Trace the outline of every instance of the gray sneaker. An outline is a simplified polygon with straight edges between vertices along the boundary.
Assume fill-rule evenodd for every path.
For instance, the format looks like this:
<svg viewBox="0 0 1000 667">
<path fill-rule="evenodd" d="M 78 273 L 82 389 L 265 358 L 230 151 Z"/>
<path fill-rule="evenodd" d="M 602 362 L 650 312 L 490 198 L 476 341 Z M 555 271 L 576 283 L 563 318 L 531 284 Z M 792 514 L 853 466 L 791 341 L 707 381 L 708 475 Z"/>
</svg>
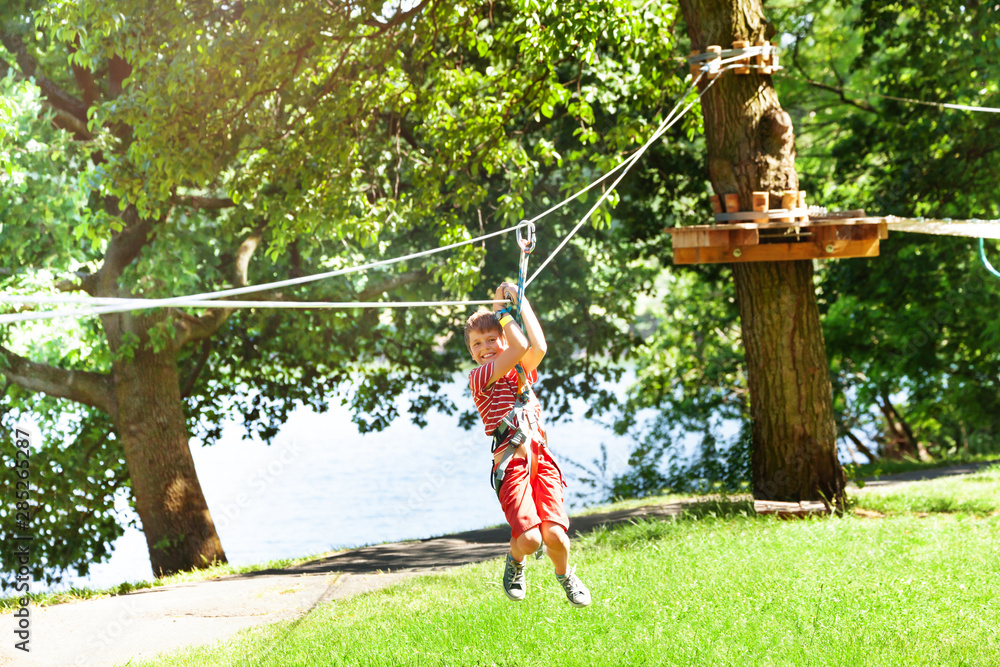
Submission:
<svg viewBox="0 0 1000 667">
<path fill-rule="evenodd" d="M 520 601 L 524 599 L 526 594 L 526 582 L 524 572 L 524 563 L 515 561 L 509 553 L 507 553 L 503 578 L 503 585 L 505 593 L 511 600 Z"/>
<path fill-rule="evenodd" d="M 580 579 L 575 575 L 575 568 L 570 568 L 564 578 L 560 579 L 557 577 L 566 592 L 567 598 L 571 604 L 577 607 L 585 607 L 590 605 L 591 601 L 590 592 Z"/>
</svg>

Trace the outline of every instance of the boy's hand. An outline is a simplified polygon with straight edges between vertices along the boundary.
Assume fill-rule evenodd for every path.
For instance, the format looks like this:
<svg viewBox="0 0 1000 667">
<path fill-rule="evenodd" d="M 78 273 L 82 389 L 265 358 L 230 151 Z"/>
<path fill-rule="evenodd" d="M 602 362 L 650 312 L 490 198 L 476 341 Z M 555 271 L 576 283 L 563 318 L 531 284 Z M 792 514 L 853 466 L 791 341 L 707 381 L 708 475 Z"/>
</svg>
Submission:
<svg viewBox="0 0 1000 667">
<path fill-rule="evenodd" d="M 496 288 L 494 299 L 498 301 L 512 301 L 510 302 L 516 301 L 517 287 L 507 282 L 503 282 Z M 504 307 L 504 304 L 494 303 L 493 306 L 493 310 L 497 311 Z"/>
</svg>

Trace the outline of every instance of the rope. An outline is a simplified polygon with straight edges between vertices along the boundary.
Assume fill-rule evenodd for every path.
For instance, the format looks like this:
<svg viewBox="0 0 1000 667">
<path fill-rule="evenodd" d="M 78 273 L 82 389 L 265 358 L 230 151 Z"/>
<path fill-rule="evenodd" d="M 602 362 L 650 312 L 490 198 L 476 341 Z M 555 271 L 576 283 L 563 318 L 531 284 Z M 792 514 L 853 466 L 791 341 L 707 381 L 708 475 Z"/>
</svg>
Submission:
<svg viewBox="0 0 1000 667">
<path fill-rule="evenodd" d="M 986 269 L 994 276 L 1000 278 L 1000 272 L 991 263 L 986 256 L 984 238 L 979 238 L 979 250 L 981 259 Z"/>
<path fill-rule="evenodd" d="M 526 282 L 528 286 L 565 246 L 611 193 L 628 172 L 638 161 L 649 147 L 683 117 L 693 106 L 712 86 L 720 78 L 721 74 L 710 80 L 707 86 L 699 92 L 697 99 L 691 102 L 678 114 L 674 116 L 680 106 L 705 75 L 704 67 L 701 72 L 692 82 L 691 86 L 678 98 L 678 102 L 650 138 L 634 155 L 629 158 L 627 167 L 582 218 L 577 223 L 556 248 L 542 263 Z M 722 68 L 721 72 L 744 65 L 731 64 Z"/>
<path fill-rule="evenodd" d="M 518 281 L 516 301 L 513 310 L 513 315 L 518 326 L 524 331 L 522 311 L 525 287 L 525 276 L 527 275 L 528 259 L 536 244 L 534 224 L 528 223 L 526 235 L 523 239 L 519 230 L 516 238 L 521 254 L 519 260 Z M 517 403 L 515 405 L 527 403 L 530 397 L 530 386 L 527 380 L 527 374 L 519 361 L 514 367 L 518 377 Z"/>
<path fill-rule="evenodd" d="M 873 96 L 895 101 L 912 104 L 916 104 L 935 107 L 942 109 L 948 109 L 975 112 L 996 113 L 1000 113 L 1000 108 L 968 105 L 938 102 L 931 102 L 910 98 L 906 98 L 884 94 L 872 91 L 860 91 L 856 89 L 843 87 L 839 90 L 850 92 L 864 96 Z M 808 83 L 814 83 L 806 77 L 796 75 L 784 70 L 786 76 Z M 827 91 L 837 93 L 836 89 Z"/>
<path fill-rule="evenodd" d="M 179 300 L 169 307 L 228 308 L 312 309 L 396 308 L 419 307 L 451 307 L 475 305 L 490 305 L 504 302 L 492 300 L 419 301 L 363 301 L 341 302 L 317 301 L 265 301 L 243 300 Z M 45 319 L 55 311 L 47 312 L 0 315 L 0 324 L 4 324 Z M 19 296 L 9 300 L 13 303 L 44 303 L 45 296 L 36 301 L 30 296 Z M 154 308 L 162 306 L 138 306 L 130 304 L 127 310 L 141 310 Z M 149 301 L 140 299 L 121 299 L 125 301 Z M 81 309 L 70 314 L 83 313 Z"/>
<path fill-rule="evenodd" d="M 186 302 L 200 302 L 308 283 L 431 255 L 478 242 L 517 230 L 520 225 L 463 241 L 398 257 L 301 277 L 261 284 L 215 291 L 186 296 L 155 299 L 115 299 L 112 305 L 81 309 L 67 309 L 36 313 L 0 316 L 0 324 L 13 323 L 22 321 L 55 319 L 64 317 L 96 315 L 147 308 L 192 305 Z M 27 303 L 22 295 L 0 295 L 0 303 Z M 46 303 L 75 303 L 79 297 L 64 296 L 60 297 L 50 297 Z M 259 308 L 266 302 L 255 301 Z M 93 303 L 84 297 L 82 302 Z M 427 302 L 445 304 L 450 302 Z"/>
</svg>

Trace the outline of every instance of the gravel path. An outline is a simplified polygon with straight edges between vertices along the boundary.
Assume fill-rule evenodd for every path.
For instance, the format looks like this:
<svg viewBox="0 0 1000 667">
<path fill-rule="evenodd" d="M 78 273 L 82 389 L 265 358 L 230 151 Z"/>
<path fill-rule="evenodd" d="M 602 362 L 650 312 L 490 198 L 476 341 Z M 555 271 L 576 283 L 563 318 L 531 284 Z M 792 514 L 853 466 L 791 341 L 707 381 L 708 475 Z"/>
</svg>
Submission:
<svg viewBox="0 0 1000 667">
<path fill-rule="evenodd" d="M 263 571 L 213 580 L 146 589 L 126 595 L 31 609 L 31 654 L 25 654 L 12 648 L 13 617 L 4 614 L 0 634 L 6 638 L 0 648 L 0 665 L 49 666 L 109 666 L 152 657 L 158 653 L 221 641 L 249 627 L 299 618 L 320 604 L 360 593 L 378 590 L 413 576 L 504 556 L 508 548 L 509 530 L 503 527 L 464 532 L 425 540 L 385 544 L 348 551 L 286 569 Z M 645 517 L 665 517 L 679 514 L 685 508 L 681 502 L 573 517 L 572 534 L 582 534 L 599 526 Z M 881 487 L 974 472 L 995 462 L 989 462 L 887 476 L 867 482 L 867 487 Z"/>
</svg>

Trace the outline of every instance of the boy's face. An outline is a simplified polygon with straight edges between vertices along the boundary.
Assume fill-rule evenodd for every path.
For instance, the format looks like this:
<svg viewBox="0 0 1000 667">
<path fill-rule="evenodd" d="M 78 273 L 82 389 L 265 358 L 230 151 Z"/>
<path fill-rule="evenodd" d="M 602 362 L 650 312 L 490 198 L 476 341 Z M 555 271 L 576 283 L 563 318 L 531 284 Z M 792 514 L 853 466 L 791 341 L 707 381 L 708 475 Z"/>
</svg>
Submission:
<svg viewBox="0 0 1000 667">
<path fill-rule="evenodd" d="M 469 346 L 470 352 L 473 358 L 479 365 L 483 365 L 492 361 L 507 347 L 505 339 L 502 332 L 490 331 L 478 331 L 472 330 L 469 336 Z"/>
</svg>

